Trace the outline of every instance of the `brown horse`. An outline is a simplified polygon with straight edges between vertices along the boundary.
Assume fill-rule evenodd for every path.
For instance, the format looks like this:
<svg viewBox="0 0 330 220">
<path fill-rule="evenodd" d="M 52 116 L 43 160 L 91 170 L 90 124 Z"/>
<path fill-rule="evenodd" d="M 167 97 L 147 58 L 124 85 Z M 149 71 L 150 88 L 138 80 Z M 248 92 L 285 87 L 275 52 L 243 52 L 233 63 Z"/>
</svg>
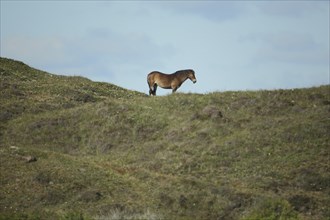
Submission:
<svg viewBox="0 0 330 220">
<path fill-rule="evenodd" d="M 161 88 L 168 89 L 172 89 L 172 93 L 173 93 L 181 86 L 183 82 L 189 78 L 193 83 L 196 83 L 197 81 L 195 77 L 195 73 L 193 70 L 189 69 L 187 70 L 180 70 L 172 74 L 166 74 L 156 71 L 149 73 L 147 77 L 147 81 L 149 86 L 149 95 L 156 95 L 157 86 L 160 86 Z"/>
</svg>

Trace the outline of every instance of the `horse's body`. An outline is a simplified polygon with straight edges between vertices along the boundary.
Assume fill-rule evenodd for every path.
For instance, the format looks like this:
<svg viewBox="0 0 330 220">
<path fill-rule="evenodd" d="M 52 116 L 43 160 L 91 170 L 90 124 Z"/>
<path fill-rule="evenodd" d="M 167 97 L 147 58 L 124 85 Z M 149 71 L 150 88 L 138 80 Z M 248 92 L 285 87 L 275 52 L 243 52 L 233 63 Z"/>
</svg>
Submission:
<svg viewBox="0 0 330 220">
<path fill-rule="evenodd" d="M 156 71 L 154 71 L 148 74 L 147 80 L 149 87 L 149 95 L 156 95 L 157 86 L 160 86 L 161 88 L 168 89 L 172 89 L 173 94 L 180 86 L 181 86 L 183 82 L 189 78 L 193 83 L 196 83 L 197 81 L 195 77 L 195 73 L 193 70 L 189 69 L 187 70 L 180 70 L 172 74 L 166 74 Z"/>
</svg>

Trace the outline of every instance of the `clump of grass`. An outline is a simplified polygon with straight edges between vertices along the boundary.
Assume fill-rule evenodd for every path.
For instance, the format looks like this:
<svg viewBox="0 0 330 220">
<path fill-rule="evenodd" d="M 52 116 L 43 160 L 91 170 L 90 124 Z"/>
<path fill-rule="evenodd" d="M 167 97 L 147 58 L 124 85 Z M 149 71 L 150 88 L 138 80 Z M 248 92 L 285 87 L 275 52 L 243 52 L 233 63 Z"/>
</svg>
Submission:
<svg viewBox="0 0 330 220">
<path fill-rule="evenodd" d="M 267 219 L 271 220 L 282 219 L 297 219 L 298 217 L 297 213 L 296 213 L 287 201 L 279 199 L 273 198 L 266 198 L 259 202 L 248 216 L 243 218 L 244 219 Z"/>
</svg>

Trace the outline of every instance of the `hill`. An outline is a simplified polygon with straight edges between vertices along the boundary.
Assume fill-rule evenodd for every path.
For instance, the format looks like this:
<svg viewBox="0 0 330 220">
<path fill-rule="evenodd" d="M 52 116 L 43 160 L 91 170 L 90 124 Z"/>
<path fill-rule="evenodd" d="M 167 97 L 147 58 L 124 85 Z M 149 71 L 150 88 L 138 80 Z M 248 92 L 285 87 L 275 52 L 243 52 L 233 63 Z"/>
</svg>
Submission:
<svg viewBox="0 0 330 220">
<path fill-rule="evenodd" d="M 328 219 L 330 215 L 328 206 L 330 189 L 329 156 L 330 106 L 329 85 L 315 88 L 267 91 L 217 92 L 203 95 L 197 94 L 177 94 L 160 97 L 151 97 L 110 84 L 93 82 L 82 77 L 58 76 L 34 69 L 20 62 L 0 58 L 0 117 L 1 121 L 0 130 L 0 219 L 185 219 Z"/>
</svg>

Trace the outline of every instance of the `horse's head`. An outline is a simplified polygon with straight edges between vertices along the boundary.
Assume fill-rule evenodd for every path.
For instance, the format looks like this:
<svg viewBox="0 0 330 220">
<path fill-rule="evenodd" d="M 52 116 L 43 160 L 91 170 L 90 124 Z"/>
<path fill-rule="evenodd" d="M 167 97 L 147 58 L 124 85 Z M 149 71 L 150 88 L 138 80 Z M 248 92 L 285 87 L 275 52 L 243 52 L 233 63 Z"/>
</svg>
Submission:
<svg viewBox="0 0 330 220">
<path fill-rule="evenodd" d="M 196 79 L 194 70 L 188 70 L 188 78 L 194 83 L 198 82 L 197 81 L 197 79 Z"/>
</svg>

